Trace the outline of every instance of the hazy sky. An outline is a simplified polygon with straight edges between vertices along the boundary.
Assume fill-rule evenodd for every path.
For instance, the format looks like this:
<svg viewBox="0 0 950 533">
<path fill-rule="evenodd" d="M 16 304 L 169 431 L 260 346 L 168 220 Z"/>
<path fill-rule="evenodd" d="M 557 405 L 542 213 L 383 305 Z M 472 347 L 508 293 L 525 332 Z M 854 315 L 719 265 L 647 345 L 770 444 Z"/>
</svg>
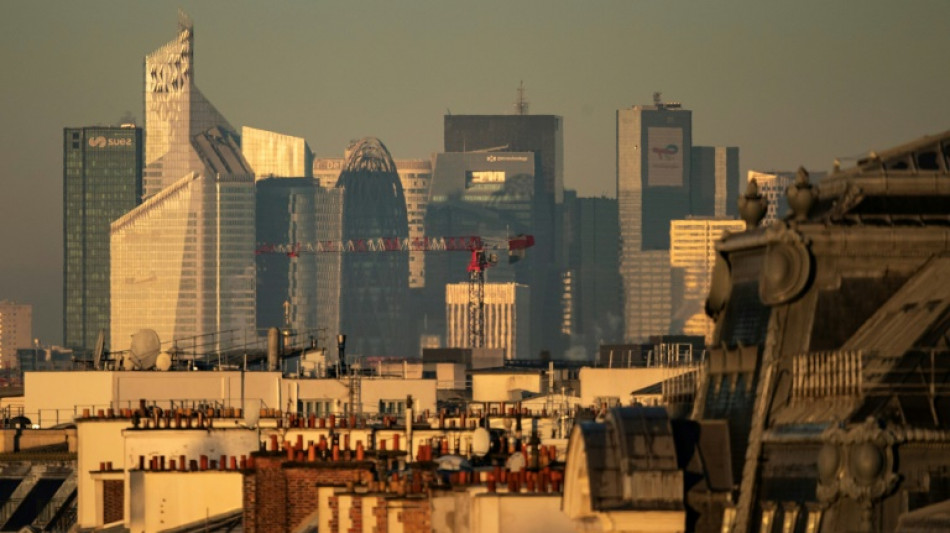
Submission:
<svg viewBox="0 0 950 533">
<path fill-rule="evenodd" d="M 397 158 L 425 157 L 442 149 L 442 114 L 510 113 L 519 81 L 524 80 L 531 112 L 564 116 L 565 186 L 585 195 L 615 195 L 615 109 L 651 102 L 654 90 L 693 111 L 693 144 L 739 146 L 741 169 L 829 169 L 834 157 L 848 157 L 950 129 L 949 2 L 830 2 L 504 1 L 388 1 L 332 2 L 3 2 L 0 10 L 0 297 L 34 304 L 34 335 L 51 344 L 61 342 L 62 258 L 62 127 L 115 123 L 128 111 L 143 124 L 143 56 L 176 35 L 178 6 L 190 13 L 195 27 L 195 80 L 203 92 L 236 127 L 247 125 L 305 137 L 318 156 L 339 156 L 349 139 L 378 136 Z"/>
</svg>

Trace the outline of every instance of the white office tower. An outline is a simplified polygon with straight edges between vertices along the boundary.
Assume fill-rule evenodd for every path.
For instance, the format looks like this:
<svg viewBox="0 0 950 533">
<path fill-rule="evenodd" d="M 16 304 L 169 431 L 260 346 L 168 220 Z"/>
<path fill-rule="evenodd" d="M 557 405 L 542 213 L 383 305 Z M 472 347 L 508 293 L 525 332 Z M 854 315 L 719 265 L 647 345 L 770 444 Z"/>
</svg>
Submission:
<svg viewBox="0 0 950 533">
<path fill-rule="evenodd" d="M 111 345 L 115 351 L 129 346 L 131 336 L 143 327 L 155 330 L 163 342 L 180 341 L 179 345 L 203 345 L 209 352 L 244 337 L 253 338 L 255 323 L 255 194 L 253 173 L 242 156 L 235 135 L 218 128 L 195 137 L 192 148 L 202 163 L 200 171 L 189 172 L 111 225 Z"/>
<path fill-rule="evenodd" d="M 484 283 L 484 347 L 491 349 L 503 349 L 506 360 L 529 357 L 530 308 L 529 286 L 515 283 Z M 446 284 L 446 299 L 447 347 L 455 347 L 466 348 L 470 347 L 469 312 L 469 282 Z"/>
<path fill-rule="evenodd" d="M 183 12 L 179 12 L 178 36 L 145 57 L 145 168 L 143 172 L 143 198 L 149 198 L 174 183 L 190 172 L 201 172 L 202 162 L 192 146 L 191 140 L 197 135 L 214 127 L 235 131 L 195 85 L 193 55 L 194 36 L 192 22 Z"/>
<path fill-rule="evenodd" d="M 419 240 L 425 236 L 424 222 L 429 193 L 429 186 L 432 176 L 432 160 L 418 159 L 395 159 L 394 163 L 402 186 L 406 203 L 410 240 Z M 409 252 L 409 289 L 425 287 L 425 253 L 418 252 Z"/>
<path fill-rule="evenodd" d="M 243 155 L 254 172 L 257 180 L 273 177 L 287 178 L 292 177 L 312 177 L 312 168 L 313 154 L 304 138 L 287 135 L 260 129 L 243 126 L 241 134 L 241 144 Z"/>
<path fill-rule="evenodd" d="M 715 245 L 725 232 L 738 233 L 745 230 L 745 222 L 740 220 L 695 217 L 683 220 L 673 220 L 670 224 L 670 265 L 675 269 L 681 269 L 683 282 L 682 297 L 673 316 L 681 326 L 683 334 L 701 336 L 705 337 L 707 344 L 712 341 L 714 322 L 705 314 L 705 302 L 709 291 L 716 254 Z"/>
</svg>

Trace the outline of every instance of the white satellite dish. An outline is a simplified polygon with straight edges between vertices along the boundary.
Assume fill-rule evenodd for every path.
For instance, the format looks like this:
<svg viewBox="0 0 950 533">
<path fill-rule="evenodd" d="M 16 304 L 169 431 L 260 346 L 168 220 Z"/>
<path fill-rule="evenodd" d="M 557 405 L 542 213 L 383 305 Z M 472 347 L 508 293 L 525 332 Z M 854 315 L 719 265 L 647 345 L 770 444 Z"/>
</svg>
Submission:
<svg viewBox="0 0 950 533">
<path fill-rule="evenodd" d="M 490 433 L 487 429 L 480 427 L 473 431 L 471 448 L 472 454 L 481 457 L 486 455 L 490 450 L 491 442 Z"/>
<path fill-rule="evenodd" d="M 123 368 L 126 370 L 147 370 L 154 367 L 158 356 L 161 350 L 160 340 L 157 333 L 151 329 L 142 329 L 133 335 L 129 353 L 123 360 Z"/>
</svg>

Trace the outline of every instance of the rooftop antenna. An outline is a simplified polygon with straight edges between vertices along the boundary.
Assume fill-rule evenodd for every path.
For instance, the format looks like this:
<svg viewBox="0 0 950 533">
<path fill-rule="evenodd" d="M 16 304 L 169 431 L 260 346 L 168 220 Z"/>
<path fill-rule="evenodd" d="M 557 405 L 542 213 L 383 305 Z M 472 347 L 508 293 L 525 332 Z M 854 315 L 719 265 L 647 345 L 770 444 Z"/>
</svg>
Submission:
<svg viewBox="0 0 950 533">
<path fill-rule="evenodd" d="M 528 115 L 529 102 L 525 100 L 523 80 L 519 82 L 519 86 L 517 90 L 518 97 L 514 105 L 515 109 L 515 113 L 519 115 Z"/>
<path fill-rule="evenodd" d="M 653 93 L 653 101 L 655 106 L 657 107 L 661 107 L 663 106 L 662 97 L 662 93 L 658 91 Z"/>
</svg>

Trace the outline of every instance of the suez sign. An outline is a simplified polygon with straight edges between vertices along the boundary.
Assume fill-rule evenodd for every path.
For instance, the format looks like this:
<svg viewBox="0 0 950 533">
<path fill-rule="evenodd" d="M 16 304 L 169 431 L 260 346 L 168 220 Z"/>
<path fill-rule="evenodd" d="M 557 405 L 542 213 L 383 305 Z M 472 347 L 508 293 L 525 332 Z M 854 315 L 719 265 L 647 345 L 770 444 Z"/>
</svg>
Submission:
<svg viewBox="0 0 950 533">
<path fill-rule="evenodd" d="M 108 138 L 104 136 L 97 136 L 95 137 L 91 137 L 88 142 L 89 146 L 94 148 L 115 147 L 132 147 L 132 139 L 128 138 Z"/>
</svg>

